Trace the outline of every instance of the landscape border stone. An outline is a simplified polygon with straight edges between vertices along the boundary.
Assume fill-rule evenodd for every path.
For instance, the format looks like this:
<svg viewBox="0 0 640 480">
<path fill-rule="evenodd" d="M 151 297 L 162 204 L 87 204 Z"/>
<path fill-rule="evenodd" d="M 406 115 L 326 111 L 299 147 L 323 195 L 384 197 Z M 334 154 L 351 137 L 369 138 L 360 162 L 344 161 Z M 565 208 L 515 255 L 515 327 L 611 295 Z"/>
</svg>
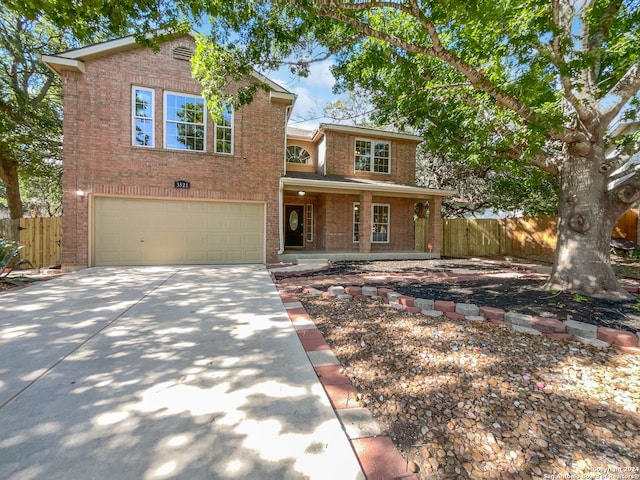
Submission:
<svg viewBox="0 0 640 480">
<path fill-rule="evenodd" d="M 472 304 L 458 303 L 451 301 L 417 298 L 401 294 L 385 287 L 364 286 L 359 287 L 332 285 L 326 293 L 314 287 L 305 287 L 300 290 L 318 296 L 330 299 L 350 299 L 356 297 L 380 297 L 394 309 L 406 311 L 408 313 L 435 318 L 443 316 L 450 319 L 478 322 L 486 320 L 493 324 L 512 329 L 518 332 L 533 335 L 543 335 L 548 338 L 559 341 L 573 340 L 599 348 L 613 346 L 626 353 L 640 355 L 640 342 L 637 335 L 631 332 L 593 325 L 571 320 L 564 322 L 556 318 L 533 316 L 486 306 L 478 307 Z M 361 292 L 353 296 L 345 293 L 334 294 L 333 292 Z M 475 312 L 477 308 L 477 315 L 470 314 L 466 315 L 458 312 Z"/>
</svg>

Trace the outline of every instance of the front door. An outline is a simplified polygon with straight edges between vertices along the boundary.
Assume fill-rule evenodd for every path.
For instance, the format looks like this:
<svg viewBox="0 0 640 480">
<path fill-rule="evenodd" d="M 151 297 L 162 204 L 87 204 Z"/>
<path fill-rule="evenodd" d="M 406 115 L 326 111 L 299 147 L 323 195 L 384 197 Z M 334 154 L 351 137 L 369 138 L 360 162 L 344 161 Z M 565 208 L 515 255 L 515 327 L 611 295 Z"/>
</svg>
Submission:
<svg viewBox="0 0 640 480">
<path fill-rule="evenodd" d="M 285 208 L 285 213 L 286 217 L 285 222 L 286 223 L 285 230 L 285 247 L 303 247 L 304 225 L 304 205 L 287 205 Z"/>
</svg>

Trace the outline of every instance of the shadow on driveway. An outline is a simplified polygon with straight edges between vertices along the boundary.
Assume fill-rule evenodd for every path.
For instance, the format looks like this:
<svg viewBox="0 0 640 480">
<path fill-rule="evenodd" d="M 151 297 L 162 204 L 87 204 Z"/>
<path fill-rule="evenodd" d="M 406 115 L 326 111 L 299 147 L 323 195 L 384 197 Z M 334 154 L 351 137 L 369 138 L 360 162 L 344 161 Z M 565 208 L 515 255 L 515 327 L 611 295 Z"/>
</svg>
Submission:
<svg viewBox="0 0 640 480">
<path fill-rule="evenodd" d="M 55 479 L 116 478 L 120 479 L 215 478 L 363 478 L 359 464 L 291 325 L 284 308 L 264 266 L 92 268 L 0 296 L 0 320 L 0 479 Z"/>
</svg>

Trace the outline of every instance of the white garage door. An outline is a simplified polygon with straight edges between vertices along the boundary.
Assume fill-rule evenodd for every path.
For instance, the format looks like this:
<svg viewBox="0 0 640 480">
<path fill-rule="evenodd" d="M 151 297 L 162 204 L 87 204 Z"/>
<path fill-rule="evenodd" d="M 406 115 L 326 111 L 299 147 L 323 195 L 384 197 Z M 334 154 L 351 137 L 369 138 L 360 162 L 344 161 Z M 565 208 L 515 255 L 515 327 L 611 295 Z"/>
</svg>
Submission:
<svg viewBox="0 0 640 480">
<path fill-rule="evenodd" d="M 264 263 L 264 204 L 249 203 L 161 200 L 148 200 L 125 198 L 98 197 L 95 201 L 94 216 L 94 264 L 99 266 L 114 265 L 154 265 Z"/>
</svg>

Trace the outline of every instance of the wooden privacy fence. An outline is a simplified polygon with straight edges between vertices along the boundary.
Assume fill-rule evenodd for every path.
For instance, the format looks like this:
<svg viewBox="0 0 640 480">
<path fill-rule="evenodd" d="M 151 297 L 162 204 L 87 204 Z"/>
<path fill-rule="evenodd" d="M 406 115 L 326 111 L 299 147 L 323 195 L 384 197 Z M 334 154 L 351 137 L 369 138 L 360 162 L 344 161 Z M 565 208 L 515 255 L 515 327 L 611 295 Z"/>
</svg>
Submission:
<svg viewBox="0 0 640 480">
<path fill-rule="evenodd" d="M 538 257 L 552 259 L 556 244 L 557 216 L 540 216 L 534 217 L 499 219 L 443 219 L 443 240 L 441 254 L 448 257 L 488 256 Z M 611 236 L 622 237 L 637 242 L 637 233 L 638 211 L 632 209 L 619 218 Z M 426 251 L 430 236 L 428 230 L 428 219 L 417 218 L 416 223 L 416 250 Z"/>
<path fill-rule="evenodd" d="M 16 226 L 19 226 L 19 244 L 25 247 L 20 252 L 20 257 L 30 261 L 34 268 L 46 267 L 59 264 L 61 260 L 61 248 L 62 226 L 61 217 L 39 217 L 37 218 L 24 218 L 17 220 L 0 220 L 0 235 L 9 238 L 15 238 L 11 231 L 15 232 Z"/>
</svg>

